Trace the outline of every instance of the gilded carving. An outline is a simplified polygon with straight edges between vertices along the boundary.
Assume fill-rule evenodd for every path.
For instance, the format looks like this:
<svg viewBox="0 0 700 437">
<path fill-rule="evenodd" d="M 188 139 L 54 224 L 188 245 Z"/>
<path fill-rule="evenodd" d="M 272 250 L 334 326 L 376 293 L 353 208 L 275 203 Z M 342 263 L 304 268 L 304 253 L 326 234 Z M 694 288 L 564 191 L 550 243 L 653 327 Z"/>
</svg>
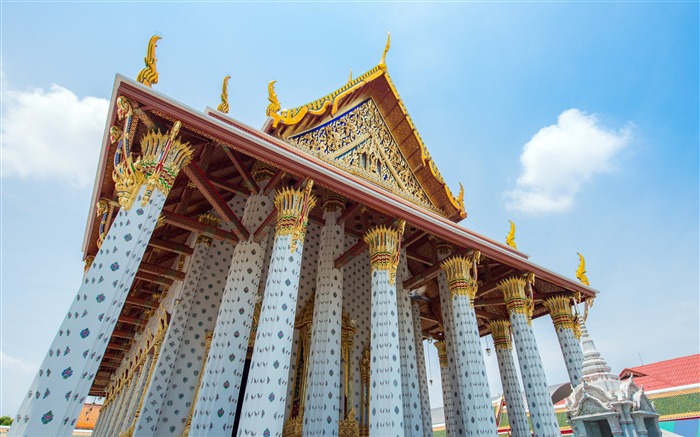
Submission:
<svg viewBox="0 0 700 437">
<path fill-rule="evenodd" d="M 161 39 L 161 37 L 155 35 L 150 38 L 147 49 L 147 54 L 144 60 L 146 66 L 139 73 L 137 77 L 137 81 L 149 87 L 158 83 L 158 73 L 156 67 L 156 62 L 157 60 L 155 54 L 156 45 L 157 41 Z"/>
<path fill-rule="evenodd" d="M 384 121 L 376 104 L 370 99 L 329 123 L 318 127 L 312 130 L 287 139 L 291 144 L 343 169 L 388 189 L 394 193 L 428 209 L 435 210 L 429 198 L 417 179 Z"/>
<path fill-rule="evenodd" d="M 229 113 L 228 94 L 227 90 L 228 82 L 231 77 L 227 75 L 223 80 L 221 98 L 221 103 L 218 105 L 217 110 L 223 113 Z"/>
<path fill-rule="evenodd" d="M 579 265 L 576 272 L 576 276 L 583 285 L 590 286 L 587 276 L 585 275 L 586 271 L 585 263 L 585 259 L 582 254 L 578 253 L 577 253 L 579 257 L 580 260 Z"/>
<path fill-rule="evenodd" d="M 510 277 L 512 278 L 505 279 L 498 283 L 498 287 L 503 294 L 507 309 L 510 313 L 523 314 L 527 317 L 528 323 L 531 323 L 531 319 L 534 308 L 534 302 L 531 296 L 527 296 L 525 292 L 526 286 L 529 282 L 522 278 Z"/>
<path fill-rule="evenodd" d="M 494 343 L 494 347 L 501 349 L 512 349 L 511 328 L 510 322 L 507 320 L 493 320 L 489 322 L 489 326 Z"/>
<path fill-rule="evenodd" d="M 275 230 L 277 236 L 288 235 L 292 237 L 290 245 L 290 251 L 294 252 L 298 243 L 303 242 L 308 222 L 308 214 L 315 205 L 317 200 L 311 193 L 314 181 L 309 179 L 304 190 L 297 190 L 289 188 L 284 188 L 278 191 L 275 197 L 274 202 L 278 215 Z"/>
<path fill-rule="evenodd" d="M 574 318 L 571 307 L 570 301 L 570 297 L 566 296 L 557 296 L 545 300 L 543 303 L 545 307 L 549 310 L 555 329 L 558 331 L 562 329 L 574 329 Z"/>
<path fill-rule="evenodd" d="M 403 235 L 405 224 L 405 220 L 400 220 L 397 229 L 381 226 L 373 228 L 365 234 L 364 240 L 369 247 L 371 266 L 372 270 L 383 270 L 389 272 L 389 284 L 394 285 L 395 283 L 396 271 L 398 267 L 401 248 L 401 240 Z"/>
<path fill-rule="evenodd" d="M 460 256 L 454 256 L 442 262 L 441 266 L 447 276 L 448 285 L 451 295 L 468 296 L 470 300 L 470 304 L 473 308 L 473 301 L 478 289 L 477 281 L 472 276 L 472 264 L 476 264 L 475 260 Z"/>
<path fill-rule="evenodd" d="M 510 225 L 510 229 L 508 234 L 506 238 L 506 244 L 511 247 L 515 249 L 517 249 L 517 245 L 515 241 L 515 236 L 516 228 L 514 223 L 510 219 L 509 221 Z"/>
</svg>

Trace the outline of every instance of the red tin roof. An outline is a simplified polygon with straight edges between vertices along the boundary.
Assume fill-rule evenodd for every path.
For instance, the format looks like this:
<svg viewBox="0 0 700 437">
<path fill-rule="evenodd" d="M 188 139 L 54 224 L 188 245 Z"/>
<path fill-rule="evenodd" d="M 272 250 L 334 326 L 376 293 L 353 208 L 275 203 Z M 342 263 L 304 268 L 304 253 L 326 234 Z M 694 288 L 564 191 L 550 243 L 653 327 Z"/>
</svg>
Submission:
<svg viewBox="0 0 700 437">
<path fill-rule="evenodd" d="M 700 354 L 692 355 L 630 368 L 626 368 L 620 372 L 620 379 L 626 379 L 633 375 L 636 384 L 641 387 L 643 385 L 645 391 L 649 391 L 700 383 Z"/>
</svg>

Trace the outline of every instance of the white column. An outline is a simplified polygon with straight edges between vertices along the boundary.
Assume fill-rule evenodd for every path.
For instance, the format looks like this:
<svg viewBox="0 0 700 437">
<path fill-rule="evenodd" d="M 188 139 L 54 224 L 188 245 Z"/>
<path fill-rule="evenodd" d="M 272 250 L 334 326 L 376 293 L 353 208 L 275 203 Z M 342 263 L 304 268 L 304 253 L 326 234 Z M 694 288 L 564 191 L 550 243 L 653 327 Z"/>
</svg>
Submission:
<svg viewBox="0 0 700 437">
<path fill-rule="evenodd" d="M 578 341 L 574 333 L 574 317 L 571 308 L 571 298 L 567 296 L 557 296 L 545 300 L 544 304 L 549 310 L 561 349 L 571 384 L 572 388 L 577 386 L 582 380 L 582 375 L 583 353 Z"/>
<path fill-rule="evenodd" d="M 227 241 L 215 241 L 207 253 L 207 258 L 184 325 L 184 332 L 180 346 L 174 357 L 171 377 L 165 393 L 155 432 L 156 435 L 169 434 L 179 435 L 184 433 L 193 412 L 197 392 L 207 356 L 218 310 L 221 302 L 228 270 L 233 256 L 233 247 Z"/>
<path fill-rule="evenodd" d="M 445 420 L 446 433 L 448 437 L 456 435 L 456 429 L 461 425 L 461 421 L 457 423 L 455 414 L 453 412 L 455 408 L 453 401 L 454 397 L 452 395 L 453 389 L 447 353 L 447 346 L 444 339 L 438 340 L 433 343 L 437 350 L 440 367 L 441 377 L 441 382 L 443 394 L 443 409 Z"/>
<path fill-rule="evenodd" d="M 410 277 L 407 264 L 405 248 L 401 253 L 401 258 L 397 275 L 398 325 L 402 381 L 402 395 L 404 419 L 404 432 L 406 437 L 419 436 L 424 435 L 419 382 L 419 367 L 424 367 L 424 362 L 418 363 L 416 357 L 416 340 L 414 332 L 413 315 L 411 307 L 410 290 L 403 289 L 402 282 Z"/>
<path fill-rule="evenodd" d="M 325 223 L 321 231 L 314 310 L 308 366 L 306 396 L 304 407 L 303 436 L 338 436 L 338 429 L 341 379 L 341 343 L 342 321 L 343 271 L 334 267 L 335 260 L 344 250 L 344 228 L 335 222 L 344 205 L 342 200 L 331 197 L 324 204 L 324 217 Z"/>
<path fill-rule="evenodd" d="M 120 425 L 120 433 L 126 430 L 135 422 L 134 420 L 144 394 L 144 391 L 150 375 L 150 372 L 153 356 L 152 354 L 148 354 L 145 359 L 140 368 L 138 381 L 135 387 L 134 393 L 131 397 L 128 407 L 124 416 L 124 419 Z M 129 434 L 133 434 L 133 431 Z"/>
<path fill-rule="evenodd" d="M 278 212 L 274 243 L 255 342 L 238 429 L 238 436 L 281 436 L 283 425 L 291 353 L 303 246 L 309 210 L 315 205 L 316 199 L 310 194 L 313 181 L 309 181 L 305 190 L 283 189 L 276 194 L 274 202 Z"/>
<path fill-rule="evenodd" d="M 255 303 L 255 298 L 259 286 L 265 252 L 264 237 L 260 243 L 253 240 L 254 232 L 273 210 L 273 203 L 270 195 L 253 194 L 247 199 L 242 222 L 251 235 L 250 240 L 241 242 L 236 245 L 227 278 L 221 305 L 218 312 L 212 343 L 207 360 L 205 372 L 202 380 L 189 434 L 191 436 L 219 435 L 232 432 L 245 362 Z"/>
<path fill-rule="evenodd" d="M 501 281 L 498 286 L 504 296 L 508 311 L 521 374 L 528 405 L 532 427 L 535 436 L 558 437 L 560 433 L 554 410 L 553 404 L 547 388 L 547 383 L 533 330 L 530 323 L 531 319 L 533 302 L 525 293 L 526 283 L 524 279 L 514 277 Z"/>
<path fill-rule="evenodd" d="M 371 350 L 369 420 L 370 426 L 369 435 L 391 437 L 404 435 L 401 378 L 400 349 L 397 328 L 398 324 L 396 286 L 396 270 L 398 266 L 400 241 L 402 237 L 404 225 L 402 221 L 399 231 L 381 226 L 372 229 L 363 237 L 369 248 L 371 269 Z"/>
<path fill-rule="evenodd" d="M 442 262 L 441 266 L 447 277 L 448 286 L 452 297 L 452 309 L 454 318 L 446 323 L 453 325 L 456 352 L 455 359 L 457 366 L 461 397 L 462 415 L 466 435 L 473 436 L 481 435 L 497 437 L 497 430 L 490 397 L 490 392 L 483 355 L 481 349 L 479 329 L 473 304 L 478 287 L 475 279 L 477 262 L 475 259 L 456 256 Z"/>
<path fill-rule="evenodd" d="M 185 331 L 189 312 L 194 300 L 205 265 L 212 241 L 209 237 L 199 236 L 196 242 L 183 285 L 179 300 L 175 307 L 158 356 L 155 365 L 155 369 L 150 380 L 147 384 L 145 399 L 141 407 L 134 431 L 134 436 L 150 436 L 154 434 L 172 375 L 178 351 L 180 348 Z"/>
<path fill-rule="evenodd" d="M 512 354 L 511 327 L 509 320 L 492 320 L 489 325 L 493 339 L 501 378 L 503 393 L 506 403 L 507 413 L 512 437 L 530 437 L 530 428 L 523 398 L 522 391 Z"/>
<path fill-rule="evenodd" d="M 114 178 L 121 208 L 84 279 L 36 376 L 9 432 L 9 436 L 40 435 L 66 436 L 71 434 L 100 364 L 118 317 L 123 306 L 167 195 L 181 167 L 191 160 L 192 149 L 176 139 L 181 123 L 176 121 L 171 131 L 164 134 L 151 132 L 141 140 L 142 160 L 134 163 L 128 149 L 128 128 L 119 144 L 122 154 L 115 158 Z M 133 115 L 128 101 L 121 96 L 118 100 L 120 106 L 128 109 L 128 123 Z"/>
<path fill-rule="evenodd" d="M 443 323 L 445 356 L 446 363 L 445 367 L 441 367 L 441 373 L 446 431 L 448 437 L 464 436 L 464 426 L 462 420 L 462 410 L 457 369 L 457 364 L 455 360 L 455 342 L 452 325 L 453 315 L 452 302 L 445 273 L 441 270 L 438 274 L 439 297 Z M 451 246 L 439 243 L 437 247 L 439 261 L 444 260 L 452 251 Z"/>
<path fill-rule="evenodd" d="M 432 426 L 432 421 L 429 394 L 427 375 L 425 365 L 425 361 L 422 332 L 422 325 L 420 315 L 420 306 L 418 302 L 412 302 L 411 305 L 414 330 L 414 344 L 416 356 L 420 397 L 422 423 L 423 425 L 423 433 L 424 437 L 433 437 Z"/>
</svg>

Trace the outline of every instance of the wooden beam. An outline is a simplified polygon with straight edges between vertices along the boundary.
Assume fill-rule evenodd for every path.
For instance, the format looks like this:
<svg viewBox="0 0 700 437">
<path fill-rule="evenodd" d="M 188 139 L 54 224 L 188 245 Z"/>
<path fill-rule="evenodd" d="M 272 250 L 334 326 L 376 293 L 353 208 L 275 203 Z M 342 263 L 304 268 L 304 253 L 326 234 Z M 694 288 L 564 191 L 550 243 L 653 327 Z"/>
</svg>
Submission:
<svg viewBox="0 0 700 437">
<path fill-rule="evenodd" d="M 360 240 L 354 245 L 336 259 L 333 266 L 337 269 L 341 268 L 349 262 L 356 256 L 364 252 L 367 248 L 367 244 L 362 240 Z"/>
<path fill-rule="evenodd" d="M 277 188 L 276 187 L 285 175 L 286 174 L 283 170 L 278 170 L 269 180 L 265 187 L 264 186 L 263 193 L 265 195 L 269 195 L 273 189 Z"/>
<path fill-rule="evenodd" d="M 127 351 L 131 349 L 131 345 L 118 344 L 110 342 L 107 348 L 107 350 L 111 349 L 116 350 Z"/>
<path fill-rule="evenodd" d="M 259 194 L 259 189 L 257 184 L 250 172 L 248 168 L 240 161 L 240 152 L 235 152 L 227 146 L 222 145 L 223 150 L 235 167 L 241 176 L 245 184 L 249 186 L 250 190 L 255 194 Z"/>
<path fill-rule="evenodd" d="M 193 255 L 194 249 L 184 244 L 177 243 L 172 241 L 155 238 L 150 238 L 149 245 L 157 248 L 184 255 L 189 256 Z"/>
<path fill-rule="evenodd" d="M 126 323 L 132 325 L 143 326 L 147 324 L 147 320 L 142 320 L 138 318 L 121 314 L 118 318 L 118 322 Z"/>
<path fill-rule="evenodd" d="M 134 337 L 134 333 L 126 331 L 122 330 L 114 330 L 112 333 L 112 337 L 130 339 L 131 341 Z"/>
<path fill-rule="evenodd" d="M 233 232 L 237 235 L 239 239 L 244 240 L 248 239 L 249 233 L 240 220 L 228 205 L 210 181 L 208 177 L 200 167 L 196 163 L 192 162 L 187 166 L 182 169 L 190 180 L 196 185 L 200 192 L 209 202 L 226 223 L 233 227 Z"/>
<path fill-rule="evenodd" d="M 198 232 L 218 240 L 227 241 L 233 243 L 239 241 L 239 238 L 233 233 L 214 226 L 205 224 L 193 219 L 166 211 L 162 211 L 161 214 L 163 215 L 165 223 L 194 232 Z"/>
<path fill-rule="evenodd" d="M 139 270 L 156 275 L 176 280 L 184 281 L 186 276 L 184 272 L 179 271 L 163 267 L 158 265 L 142 262 L 139 267 Z"/>
<path fill-rule="evenodd" d="M 422 239 L 427 238 L 427 234 L 423 231 L 418 230 L 409 238 L 405 239 L 402 245 L 403 248 L 407 248 Z"/>
<path fill-rule="evenodd" d="M 160 276 L 160 275 L 149 273 L 145 271 L 137 271 L 135 278 L 141 280 L 148 282 L 167 286 L 171 286 L 174 282 L 173 279 L 168 279 L 170 278 Z"/>
<path fill-rule="evenodd" d="M 275 207 L 268 215 L 258 227 L 254 232 L 253 236 L 253 240 L 258 243 L 267 235 L 267 231 L 275 224 L 275 219 L 277 215 L 277 211 Z"/>
<path fill-rule="evenodd" d="M 432 265 L 433 261 L 415 253 L 412 253 L 407 251 L 406 254 L 407 258 L 421 263 L 427 265 Z"/>
<path fill-rule="evenodd" d="M 356 213 L 362 208 L 362 204 L 359 203 L 359 202 L 354 204 L 354 205 L 350 207 L 345 209 L 337 219 L 336 221 L 339 225 L 340 224 L 344 223 L 348 218 L 352 216 Z"/>
<path fill-rule="evenodd" d="M 209 179 L 213 186 L 220 189 L 236 194 L 248 195 L 250 194 L 250 190 L 240 185 L 209 175 Z"/>
<path fill-rule="evenodd" d="M 414 289 L 437 276 L 439 274 L 441 267 L 439 262 L 438 262 L 422 271 L 410 278 L 403 282 L 403 289 Z M 471 250 L 464 249 L 453 254 L 454 256 L 467 254 L 471 252 Z"/>
<path fill-rule="evenodd" d="M 124 304 L 152 309 L 158 308 L 159 303 L 152 300 L 138 297 L 128 296 Z"/>
</svg>

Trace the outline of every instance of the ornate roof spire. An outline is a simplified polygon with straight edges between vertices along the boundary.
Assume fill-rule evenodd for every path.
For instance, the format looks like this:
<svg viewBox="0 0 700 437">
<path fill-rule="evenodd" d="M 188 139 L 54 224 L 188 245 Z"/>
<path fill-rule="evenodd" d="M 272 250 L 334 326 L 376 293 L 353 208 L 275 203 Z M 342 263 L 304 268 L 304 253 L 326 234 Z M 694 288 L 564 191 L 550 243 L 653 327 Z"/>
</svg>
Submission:
<svg viewBox="0 0 700 437">
<path fill-rule="evenodd" d="M 388 52 L 390 48 L 390 34 L 387 30 L 387 39 L 384 51 L 383 52 L 379 65 L 380 66 L 384 68 L 386 68 L 386 64 L 385 59 L 386 61 L 386 55 Z"/>
</svg>

